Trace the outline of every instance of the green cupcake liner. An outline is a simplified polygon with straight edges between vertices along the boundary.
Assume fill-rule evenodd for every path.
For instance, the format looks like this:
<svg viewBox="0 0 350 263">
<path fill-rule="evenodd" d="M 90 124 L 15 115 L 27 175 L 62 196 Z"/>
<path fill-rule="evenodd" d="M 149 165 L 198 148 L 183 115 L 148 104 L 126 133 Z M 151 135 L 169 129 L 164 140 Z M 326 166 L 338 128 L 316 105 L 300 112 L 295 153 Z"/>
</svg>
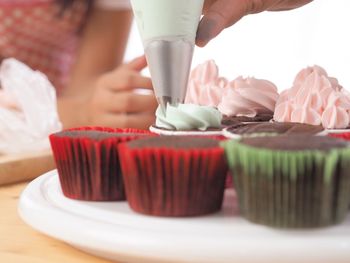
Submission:
<svg viewBox="0 0 350 263">
<path fill-rule="evenodd" d="M 242 144 L 238 141 L 234 140 L 220 143 L 225 149 L 228 163 L 232 173 L 241 212 L 245 218 L 256 223 L 279 228 L 306 228 L 321 227 L 339 223 L 345 219 L 350 202 L 350 148 L 335 149 L 328 152 L 318 150 L 306 151 L 280 151 L 254 147 Z"/>
</svg>

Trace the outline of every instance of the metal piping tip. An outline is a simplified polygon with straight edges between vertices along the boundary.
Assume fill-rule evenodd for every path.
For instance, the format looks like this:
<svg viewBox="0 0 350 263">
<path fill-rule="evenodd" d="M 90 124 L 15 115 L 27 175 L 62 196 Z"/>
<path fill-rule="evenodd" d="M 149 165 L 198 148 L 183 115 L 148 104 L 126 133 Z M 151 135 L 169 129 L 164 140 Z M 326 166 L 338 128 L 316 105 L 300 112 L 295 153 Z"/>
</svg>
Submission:
<svg viewBox="0 0 350 263">
<path fill-rule="evenodd" d="M 179 101 L 168 96 L 161 96 L 163 97 L 158 97 L 157 99 L 162 111 L 164 115 L 165 116 L 166 116 L 167 106 L 170 105 L 174 106 L 178 106 L 179 102 Z"/>
<path fill-rule="evenodd" d="M 167 104 L 175 106 L 184 101 L 187 91 L 187 87 L 193 54 L 194 44 L 182 39 L 178 39 L 176 40 L 154 40 L 146 44 L 145 51 L 152 79 L 155 94 L 164 114 L 166 114 Z"/>
</svg>

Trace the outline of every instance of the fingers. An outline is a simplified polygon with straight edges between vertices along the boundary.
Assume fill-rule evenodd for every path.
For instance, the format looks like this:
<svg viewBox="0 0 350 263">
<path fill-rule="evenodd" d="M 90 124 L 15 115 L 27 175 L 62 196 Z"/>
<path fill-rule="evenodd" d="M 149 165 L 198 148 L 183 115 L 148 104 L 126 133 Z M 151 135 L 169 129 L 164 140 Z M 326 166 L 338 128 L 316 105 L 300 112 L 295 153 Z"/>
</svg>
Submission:
<svg viewBox="0 0 350 263">
<path fill-rule="evenodd" d="M 152 94 L 143 94 L 126 91 L 120 92 L 111 92 L 107 90 L 101 90 L 95 100 L 94 106 L 99 112 L 122 113 L 152 112 L 154 114 L 158 104 L 154 95 Z"/>
<path fill-rule="evenodd" d="M 127 112 L 129 113 L 146 112 L 151 112 L 154 114 L 158 106 L 157 100 L 156 99 L 154 95 L 149 95 L 131 94 L 133 95 L 129 95 L 129 102 L 130 102 L 127 108 Z"/>
<path fill-rule="evenodd" d="M 119 67 L 115 70 L 111 72 L 105 74 L 98 79 L 97 85 L 101 88 L 106 88 L 117 91 L 125 90 L 140 89 L 153 89 L 152 82 L 150 78 L 142 76 L 140 73 L 141 70 L 147 66 L 147 64 L 145 56 L 141 56 L 133 60 L 127 64 L 123 65 Z"/>
<path fill-rule="evenodd" d="M 155 123 L 155 118 L 154 114 L 106 114 L 99 119 L 99 125 L 118 128 L 128 128 L 147 129 L 153 124 Z"/>
<path fill-rule="evenodd" d="M 129 92 L 125 92 L 113 93 L 104 91 L 103 93 L 99 93 L 98 98 L 88 109 L 90 112 L 90 124 L 115 127 L 126 127 L 148 129 L 149 126 L 155 122 L 155 111 L 157 106 L 158 106 L 154 95 L 142 95 Z"/>
<path fill-rule="evenodd" d="M 126 122 L 127 126 L 126 127 L 136 128 L 143 129 L 148 129 L 151 125 L 155 123 L 155 115 L 153 114 L 144 114 L 142 115 L 128 115 L 127 118 Z"/>
<path fill-rule="evenodd" d="M 217 0 L 209 7 L 205 10 L 204 15 L 201 21 L 200 21 L 197 33 L 196 44 L 201 47 L 204 47 L 208 42 L 219 34 L 223 30 L 227 27 L 232 25 L 242 18 L 245 15 L 249 13 L 249 5 L 247 0 Z"/>
<path fill-rule="evenodd" d="M 123 68 L 135 71 L 139 71 L 138 72 L 144 69 L 147 65 L 146 57 L 144 55 L 139 57 L 138 57 L 133 60 L 130 62 L 122 66 Z"/>
<path fill-rule="evenodd" d="M 117 70 L 104 75 L 99 81 L 98 86 L 102 87 L 106 87 L 108 89 L 116 91 L 129 90 L 140 88 L 153 90 L 153 88 L 151 79 L 147 77 L 141 76 L 138 72 L 126 71 Z"/>
<path fill-rule="evenodd" d="M 158 105 L 154 95 L 143 95 L 127 92 L 121 92 L 114 96 L 109 96 L 106 104 L 105 105 L 107 111 L 115 113 L 120 112 L 132 113 L 145 112 L 150 112 L 154 113 Z"/>
<path fill-rule="evenodd" d="M 129 63 L 122 66 L 111 72 L 105 74 L 99 78 L 95 84 L 95 88 L 88 100 L 87 109 L 87 119 L 91 124 L 104 126 L 121 127 L 148 128 L 154 122 L 155 111 L 158 105 L 155 97 L 153 93 L 153 89 L 151 79 L 143 76 L 138 72 L 147 66 L 146 60 L 144 56 L 133 60 Z M 144 92 L 140 93 L 140 88 Z"/>
<path fill-rule="evenodd" d="M 200 23 L 197 31 L 196 44 L 200 47 L 204 47 L 211 40 L 221 33 L 221 31 L 239 21 L 243 16 L 254 13 L 258 13 L 266 10 L 273 11 L 279 11 L 292 9 L 300 7 L 313 1 L 311 0 L 215 0 L 206 0 L 203 12 L 204 15 Z"/>
<path fill-rule="evenodd" d="M 283 3 L 268 7 L 267 10 L 270 11 L 283 11 L 298 8 L 302 6 L 312 2 L 314 0 L 299 0 L 297 1 L 291 0 L 287 1 L 283 1 Z"/>
</svg>

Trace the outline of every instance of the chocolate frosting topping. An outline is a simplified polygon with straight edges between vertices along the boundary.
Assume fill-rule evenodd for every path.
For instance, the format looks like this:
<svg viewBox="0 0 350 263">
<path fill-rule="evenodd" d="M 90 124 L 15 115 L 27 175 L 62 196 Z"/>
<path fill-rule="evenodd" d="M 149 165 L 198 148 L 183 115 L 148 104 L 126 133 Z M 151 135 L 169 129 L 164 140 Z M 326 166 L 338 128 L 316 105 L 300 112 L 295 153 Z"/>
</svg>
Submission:
<svg viewBox="0 0 350 263">
<path fill-rule="evenodd" d="M 87 138 L 97 140 L 102 140 L 110 138 L 115 138 L 135 136 L 142 136 L 142 134 L 130 133 L 115 133 L 102 131 L 92 130 L 88 130 L 82 131 L 84 130 L 79 130 L 73 131 L 68 130 L 60 132 L 55 135 L 59 137 L 79 138 Z"/>
<path fill-rule="evenodd" d="M 321 126 L 317 126 L 305 124 L 295 123 L 252 123 L 248 124 L 238 123 L 228 127 L 228 131 L 234 134 L 241 135 L 247 134 L 266 133 L 289 134 L 316 134 L 322 132 L 323 128 Z"/>
<path fill-rule="evenodd" d="M 206 138 L 193 137 L 167 136 L 163 136 L 159 137 L 153 137 L 142 139 L 132 141 L 128 143 L 129 148 L 163 148 L 186 149 L 199 148 L 201 149 L 210 148 L 214 148 L 219 146 L 219 142 L 217 140 Z"/>
<path fill-rule="evenodd" d="M 275 150 L 297 151 L 310 150 L 314 150 L 329 151 L 333 149 L 345 148 L 350 145 L 344 140 L 323 136 L 299 135 L 288 135 L 290 136 L 282 135 L 284 136 L 262 137 L 255 137 L 245 138 L 241 140 L 242 144 L 258 148 L 263 148 Z"/>
</svg>

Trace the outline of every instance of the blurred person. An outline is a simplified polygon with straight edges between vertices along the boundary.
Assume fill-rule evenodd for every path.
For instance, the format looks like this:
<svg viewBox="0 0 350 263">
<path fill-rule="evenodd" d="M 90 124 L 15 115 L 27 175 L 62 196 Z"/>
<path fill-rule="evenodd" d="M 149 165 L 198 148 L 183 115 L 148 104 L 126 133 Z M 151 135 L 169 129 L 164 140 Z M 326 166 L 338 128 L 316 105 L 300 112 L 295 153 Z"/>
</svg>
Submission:
<svg viewBox="0 0 350 263">
<path fill-rule="evenodd" d="M 147 64 L 144 56 L 137 58 L 129 63 L 122 64 L 124 54 L 132 21 L 132 14 L 128 1 L 120 0 L 0 0 L 0 54 L 2 58 L 13 57 L 25 63 L 34 69 L 44 72 L 56 88 L 58 96 L 58 109 L 61 120 L 65 128 L 76 126 L 95 125 L 118 127 L 124 127 L 147 128 L 154 120 L 154 112 L 157 105 L 154 95 L 150 92 L 148 94 L 135 92 L 138 88 L 152 90 L 152 84 L 149 78 L 142 76 L 140 72 Z"/>
<path fill-rule="evenodd" d="M 152 90 L 152 83 L 149 78 L 142 76 L 140 72 L 147 64 L 144 56 L 137 58 L 129 63 L 122 64 L 124 54 L 132 22 L 132 14 L 128 0 L 0 0 L 0 57 L 13 57 L 46 74 L 57 90 L 58 98 L 58 111 L 65 128 L 76 126 L 95 125 L 118 127 L 125 127 L 146 128 L 154 122 L 154 111 L 157 105 L 154 95 L 134 92 L 140 88 Z M 218 35 L 223 29 L 232 25 L 245 15 L 266 10 L 283 10 L 295 8 L 310 2 L 312 0 L 297 0 L 293 1 L 277 0 L 206 0 L 203 12 L 204 16 L 200 23 L 196 41 L 198 46 L 205 46 L 210 40 Z"/>
</svg>

